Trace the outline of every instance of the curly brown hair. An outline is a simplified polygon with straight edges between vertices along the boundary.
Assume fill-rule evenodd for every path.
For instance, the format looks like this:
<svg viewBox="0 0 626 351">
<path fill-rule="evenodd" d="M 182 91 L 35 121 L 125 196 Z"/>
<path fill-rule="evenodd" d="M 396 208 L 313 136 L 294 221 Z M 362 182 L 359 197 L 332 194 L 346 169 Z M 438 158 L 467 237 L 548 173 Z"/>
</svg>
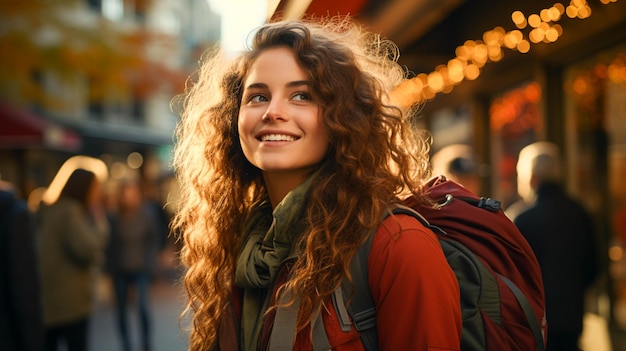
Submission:
<svg viewBox="0 0 626 351">
<path fill-rule="evenodd" d="M 232 60 L 218 50 L 207 52 L 196 80 L 181 97 L 182 119 L 178 127 L 174 163 L 182 194 L 174 224 L 183 237 L 182 261 L 186 267 L 184 281 L 189 300 L 186 312 L 194 312 L 189 347 L 193 350 L 207 350 L 215 346 L 221 315 L 228 305 L 237 254 L 242 244 L 242 225 L 253 204 L 267 197 L 261 171 L 246 160 L 239 143 L 237 123 L 244 81 L 255 58 L 267 48 L 287 47 L 294 51 L 298 61 L 308 73 L 313 96 L 323 111 L 323 119 L 330 138 L 329 149 L 311 186 L 310 203 L 307 208 L 308 229 L 296 245 L 302 253 L 293 266 L 292 278 L 283 288 L 296 292 L 301 301 L 298 328 L 304 327 L 349 271 L 349 262 L 365 239 L 364 234 L 376 227 L 383 212 L 403 194 L 415 191 L 429 174 L 428 157 L 430 138 L 425 131 L 416 132 L 411 126 L 408 111 L 391 105 L 388 93 L 406 78 L 406 73 L 396 62 L 399 52 L 394 44 L 366 31 L 347 18 L 333 18 L 322 21 L 285 21 L 263 25 L 254 34 L 250 49 Z"/>
</svg>

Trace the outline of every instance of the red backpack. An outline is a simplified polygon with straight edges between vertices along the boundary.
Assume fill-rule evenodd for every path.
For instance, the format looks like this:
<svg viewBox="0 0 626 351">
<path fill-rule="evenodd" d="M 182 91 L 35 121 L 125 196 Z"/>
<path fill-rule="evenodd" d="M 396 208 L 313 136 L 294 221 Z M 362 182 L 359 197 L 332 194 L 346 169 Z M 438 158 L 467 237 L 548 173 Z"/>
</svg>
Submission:
<svg viewBox="0 0 626 351">
<path fill-rule="evenodd" d="M 503 212 L 499 201 L 478 197 L 462 186 L 441 176 L 433 179 L 426 184 L 428 195 L 438 206 L 434 208 L 423 206 L 413 197 L 409 198 L 401 205 L 393 208 L 392 213 L 412 215 L 437 235 L 448 262 L 455 274 L 459 283 L 463 325 L 461 343 L 461 351 L 528 351 L 533 350 L 544 351 L 547 331 L 543 285 L 541 273 L 536 257 L 524 237 Z M 369 290 L 367 275 L 367 262 L 374 235 L 370 235 L 368 241 L 361 246 L 351 263 L 353 284 L 346 279 L 331 297 L 343 331 L 350 331 L 352 323 L 359 333 L 366 350 L 378 350 L 375 306 Z M 291 306 L 278 308 L 273 330 L 277 332 L 270 340 L 270 350 L 286 350 L 292 345 L 299 304 L 297 299 Z M 329 349 L 329 343 L 323 325 L 313 327 L 312 340 L 315 350 Z"/>
<path fill-rule="evenodd" d="M 428 196 L 439 205 L 436 209 L 419 205 L 415 198 L 409 198 L 392 212 L 412 215 L 436 233 L 449 263 L 456 275 L 460 286 L 463 324 L 461 350 L 508 350 L 515 351 L 544 350 L 547 331 L 543 285 L 541 273 L 536 257 L 524 237 L 503 212 L 499 201 L 478 197 L 459 184 L 439 176 L 427 183 Z M 372 234 L 369 241 L 362 246 L 352 262 L 351 268 L 354 279 L 354 293 L 347 307 L 351 320 L 341 323 L 354 323 L 367 350 L 374 350 L 378 348 L 375 310 L 367 282 L 367 260 L 372 240 Z M 334 294 L 335 306 L 344 306 L 352 292 L 353 285 L 346 281 L 342 285 L 343 292 Z"/>
</svg>

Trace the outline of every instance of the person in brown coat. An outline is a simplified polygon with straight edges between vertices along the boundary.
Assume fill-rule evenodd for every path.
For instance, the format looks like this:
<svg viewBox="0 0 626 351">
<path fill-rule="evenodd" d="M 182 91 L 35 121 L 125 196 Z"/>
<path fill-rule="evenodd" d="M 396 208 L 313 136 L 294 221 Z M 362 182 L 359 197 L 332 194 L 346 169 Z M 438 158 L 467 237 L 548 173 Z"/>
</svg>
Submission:
<svg viewBox="0 0 626 351">
<path fill-rule="evenodd" d="M 98 266 L 103 262 L 105 245 L 108 239 L 108 225 L 103 214 L 99 209 L 100 199 L 100 183 L 93 172 L 77 168 L 71 175 L 64 186 L 58 199 L 52 205 L 42 205 L 39 212 L 41 242 L 40 247 L 40 266 L 42 282 L 44 322 L 46 329 L 46 351 L 59 350 L 61 341 L 67 343 L 68 351 L 86 350 L 88 343 L 88 321 L 91 314 L 95 295 L 95 282 Z"/>
</svg>

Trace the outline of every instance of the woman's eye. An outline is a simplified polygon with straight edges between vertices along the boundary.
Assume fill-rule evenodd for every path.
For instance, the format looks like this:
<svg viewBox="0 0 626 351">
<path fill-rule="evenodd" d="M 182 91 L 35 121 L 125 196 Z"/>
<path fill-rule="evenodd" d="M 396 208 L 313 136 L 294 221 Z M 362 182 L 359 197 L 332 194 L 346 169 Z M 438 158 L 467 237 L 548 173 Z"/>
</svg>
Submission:
<svg viewBox="0 0 626 351">
<path fill-rule="evenodd" d="M 262 95 L 260 95 L 256 94 L 258 95 L 253 95 L 249 96 L 248 101 L 251 102 L 255 102 L 255 103 L 268 101 L 266 97 Z"/>
<path fill-rule="evenodd" d="M 302 101 L 311 100 L 311 97 L 309 93 L 303 92 L 297 92 L 299 93 L 295 93 L 292 98 L 293 100 Z"/>
</svg>

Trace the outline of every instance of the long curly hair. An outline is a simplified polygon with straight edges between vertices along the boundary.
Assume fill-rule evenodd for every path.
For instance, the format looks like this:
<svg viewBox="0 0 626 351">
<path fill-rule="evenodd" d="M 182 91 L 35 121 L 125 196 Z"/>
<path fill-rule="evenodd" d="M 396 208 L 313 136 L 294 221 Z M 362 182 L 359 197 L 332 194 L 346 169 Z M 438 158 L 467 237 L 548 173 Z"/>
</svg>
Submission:
<svg viewBox="0 0 626 351">
<path fill-rule="evenodd" d="M 283 288 L 296 292 L 301 301 L 298 328 L 303 329 L 349 272 L 349 262 L 366 238 L 365 234 L 375 228 L 387 207 L 408 192 L 419 196 L 419 186 L 429 175 L 428 155 L 430 140 L 429 133 L 412 128 L 409 110 L 390 105 L 389 92 L 406 78 L 406 72 L 397 64 L 398 50 L 394 44 L 363 29 L 347 17 L 325 19 L 275 22 L 261 26 L 253 35 L 250 48 L 233 59 L 214 48 L 204 56 L 197 78 L 180 97 L 183 118 L 177 128 L 174 164 L 181 191 L 181 201 L 174 223 L 184 242 L 181 257 L 186 269 L 184 282 L 188 297 L 187 311 L 193 314 L 189 345 L 191 350 L 208 350 L 216 345 L 220 320 L 229 303 L 229 295 L 232 288 L 236 257 L 242 244 L 242 224 L 254 204 L 268 196 L 261 172 L 246 159 L 239 143 L 237 123 L 244 81 L 255 58 L 267 48 L 287 47 L 293 50 L 299 62 L 308 73 L 313 97 L 323 111 L 323 120 L 330 136 L 329 148 L 312 183 L 306 216 L 309 227 L 296 244 L 301 253 L 292 268 L 292 277 Z"/>
</svg>

